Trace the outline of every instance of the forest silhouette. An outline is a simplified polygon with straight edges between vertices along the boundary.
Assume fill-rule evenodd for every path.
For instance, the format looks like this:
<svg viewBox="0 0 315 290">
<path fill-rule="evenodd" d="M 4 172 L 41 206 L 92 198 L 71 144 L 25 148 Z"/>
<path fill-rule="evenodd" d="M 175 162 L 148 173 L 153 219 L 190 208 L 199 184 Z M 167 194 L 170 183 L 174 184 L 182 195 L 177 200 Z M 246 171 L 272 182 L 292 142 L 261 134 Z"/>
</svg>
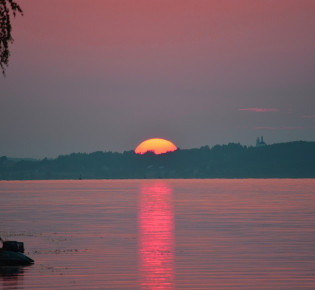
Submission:
<svg viewBox="0 0 315 290">
<path fill-rule="evenodd" d="M 41 160 L 19 159 L 9 158 L 5 156 L 0 157 L 0 180 L 26 180 L 67 179 L 131 179 L 154 178 L 315 178 L 315 142 L 295 141 L 297 142 L 282 143 L 258 147 L 249 147 L 234 143 L 226 145 L 216 145 L 211 148 L 204 146 L 197 149 L 179 149 L 173 152 L 157 155 L 151 152 L 142 155 L 136 154 L 132 151 L 126 151 L 122 153 L 113 152 L 75 153 L 68 155 L 61 155 L 53 160 L 45 158 Z"/>
</svg>

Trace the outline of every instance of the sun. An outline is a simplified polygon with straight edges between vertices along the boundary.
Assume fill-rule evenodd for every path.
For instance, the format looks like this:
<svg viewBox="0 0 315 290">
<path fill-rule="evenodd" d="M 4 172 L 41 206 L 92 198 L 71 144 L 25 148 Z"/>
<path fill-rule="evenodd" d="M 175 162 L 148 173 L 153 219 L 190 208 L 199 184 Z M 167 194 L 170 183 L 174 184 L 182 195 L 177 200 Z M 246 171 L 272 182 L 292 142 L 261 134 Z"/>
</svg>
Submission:
<svg viewBox="0 0 315 290">
<path fill-rule="evenodd" d="M 149 139 L 142 142 L 136 147 L 135 152 L 137 154 L 143 154 L 149 151 L 154 153 L 156 154 L 160 154 L 168 152 L 172 152 L 176 150 L 177 150 L 177 148 L 172 142 L 165 139 L 157 138 L 151 138 L 153 139 Z"/>
</svg>

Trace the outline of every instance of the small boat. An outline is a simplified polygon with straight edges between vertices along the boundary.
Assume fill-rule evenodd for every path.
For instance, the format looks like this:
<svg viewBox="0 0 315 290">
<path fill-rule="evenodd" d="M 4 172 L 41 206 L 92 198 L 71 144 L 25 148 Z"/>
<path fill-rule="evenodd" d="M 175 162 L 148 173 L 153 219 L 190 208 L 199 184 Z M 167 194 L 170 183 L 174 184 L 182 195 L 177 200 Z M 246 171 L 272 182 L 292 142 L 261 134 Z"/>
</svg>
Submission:
<svg viewBox="0 0 315 290">
<path fill-rule="evenodd" d="M 34 263 L 34 260 L 24 255 L 24 245 L 22 242 L 12 241 L 4 241 L 0 238 L 3 244 L 2 248 L 0 248 L 0 266 L 23 266 L 30 265 Z"/>
</svg>

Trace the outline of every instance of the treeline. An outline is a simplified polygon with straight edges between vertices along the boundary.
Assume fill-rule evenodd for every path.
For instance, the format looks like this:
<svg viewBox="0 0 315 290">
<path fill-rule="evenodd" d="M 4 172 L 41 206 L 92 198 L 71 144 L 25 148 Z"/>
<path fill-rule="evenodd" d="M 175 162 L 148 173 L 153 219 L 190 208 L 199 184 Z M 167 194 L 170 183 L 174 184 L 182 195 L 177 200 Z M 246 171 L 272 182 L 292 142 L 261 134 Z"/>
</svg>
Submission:
<svg viewBox="0 0 315 290">
<path fill-rule="evenodd" d="M 122 153 L 105 152 L 83 153 L 73 153 L 69 155 L 62 155 L 55 159 L 31 160 L 26 160 L 11 159 L 5 156 L 0 157 L 0 180 L 65 179 L 126 179 L 159 178 L 315 178 L 315 142 L 293 142 L 269 145 L 261 147 L 249 147 L 233 143 L 226 145 L 217 145 L 211 148 L 204 146 L 198 149 L 188 149 L 156 155 L 151 152 L 139 156 L 132 151 L 126 151 Z"/>
</svg>

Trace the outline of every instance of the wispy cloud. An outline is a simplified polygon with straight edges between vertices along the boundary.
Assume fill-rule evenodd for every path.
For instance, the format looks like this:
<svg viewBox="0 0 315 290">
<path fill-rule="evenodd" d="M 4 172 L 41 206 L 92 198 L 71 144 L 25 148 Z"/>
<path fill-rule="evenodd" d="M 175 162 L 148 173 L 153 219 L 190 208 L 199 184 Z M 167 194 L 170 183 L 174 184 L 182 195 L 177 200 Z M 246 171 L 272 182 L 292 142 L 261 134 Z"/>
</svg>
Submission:
<svg viewBox="0 0 315 290">
<path fill-rule="evenodd" d="M 302 118 L 315 118 L 315 115 L 303 115 Z"/>
<path fill-rule="evenodd" d="M 295 130 L 308 129 L 308 127 L 296 126 L 289 126 L 275 127 L 261 126 L 257 126 L 259 127 L 254 127 L 255 130 Z"/>
<path fill-rule="evenodd" d="M 258 127 L 254 127 L 255 130 L 277 130 L 277 128 L 275 127 L 259 126 Z"/>
<path fill-rule="evenodd" d="M 293 130 L 308 129 L 306 127 L 298 126 L 286 126 L 284 127 L 280 127 L 280 130 Z"/>
<path fill-rule="evenodd" d="M 237 110 L 242 111 L 260 112 L 279 112 L 279 109 L 277 108 L 263 108 L 252 107 L 248 108 L 242 108 Z"/>
</svg>

